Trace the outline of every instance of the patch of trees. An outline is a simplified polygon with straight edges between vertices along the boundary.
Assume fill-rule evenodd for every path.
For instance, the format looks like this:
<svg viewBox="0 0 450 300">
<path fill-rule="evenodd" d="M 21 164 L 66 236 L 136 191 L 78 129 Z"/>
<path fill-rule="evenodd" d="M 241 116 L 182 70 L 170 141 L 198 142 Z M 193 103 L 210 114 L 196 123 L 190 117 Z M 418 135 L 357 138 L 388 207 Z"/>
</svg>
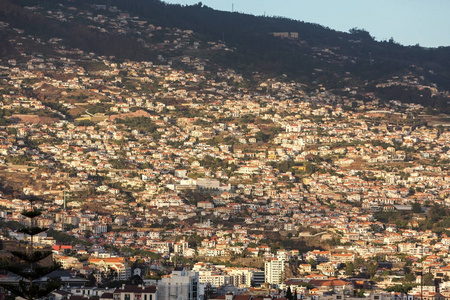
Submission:
<svg viewBox="0 0 450 300">
<path fill-rule="evenodd" d="M 19 155 L 17 156 L 7 156 L 6 158 L 6 162 L 15 165 L 24 165 L 30 158 L 29 156 Z"/>
<path fill-rule="evenodd" d="M 421 223 L 421 229 L 424 230 L 431 229 L 436 232 L 443 232 L 449 230 L 446 229 L 450 227 L 450 208 L 446 207 L 436 204 L 435 204 L 429 208 L 426 213 L 427 217 L 426 220 Z"/>
<path fill-rule="evenodd" d="M 96 123 L 90 120 L 80 120 L 73 123 L 77 126 L 94 126 L 95 124 Z"/>
<path fill-rule="evenodd" d="M 64 39 L 68 46 L 81 49 L 87 52 L 93 52 L 110 56 L 114 56 L 119 59 L 133 59 L 145 61 L 150 60 L 155 57 L 151 50 L 146 48 L 137 40 L 127 36 L 109 33 L 104 33 L 90 28 L 85 24 L 77 23 L 70 21 L 63 22 L 53 19 L 46 18 L 45 16 L 29 11 L 18 5 L 16 1 L 2 1 L 0 8 L 0 19 L 1 19 L 11 24 L 11 26 L 25 30 L 28 34 L 32 34 L 47 39 L 54 37 L 59 37 Z M 26 0 L 19 3 L 24 6 L 31 5 L 39 5 L 41 1 L 30 1 Z"/>
<path fill-rule="evenodd" d="M 61 104 L 63 103 L 56 102 L 52 102 L 46 101 L 48 102 L 42 102 L 43 104 L 47 106 L 64 114 L 69 121 L 72 121 L 73 119 L 69 112 L 69 111 L 66 107 Z"/>
<path fill-rule="evenodd" d="M 78 239 L 74 237 L 63 232 L 52 230 L 51 229 L 47 231 L 47 235 L 50 237 L 52 237 L 59 243 L 66 244 L 70 244 L 72 245 L 77 244 L 81 244 L 90 246 L 92 244 L 91 243 L 81 240 Z"/>
<path fill-rule="evenodd" d="M 10 124 L 10 121 L 7 117 L 11 116 L 13 114 L 10 111 L 1 109 L 0 112 L 0 126 L 4 126 Z"/>
<path fill-rule="evenodd" d="M 434 95 L 430 89 L 420 89 L 413 87 L 408 87 L 400 85 L 394 85 L 389 87 L 381 88 L 376 88 L 373 86 L 369 86 L 367 90 L 374 92 L 379 96 L 382 101 L 397 100 L 401 101 L 405 103 L 414 103 L 419 104 L 425 107 L 431 107 L 435 109 L 427 112 L 436 114 L 443 113 L 450 113 L 450 108 L 447 103 L 447 98 L 438 95 Z"/>
<path fill-rule="evenodd" d="M 219 158 L 214 158 L 211 156 L 207 155 L 200 161 L 200 165 L 206 168 L 213 170 L 217 170 L 226 169 L 228 166 L 228 162 Z"/>
<path fill-rule="evenodd" d="M 137 117 L 122 119 L 116 119 L 116 123 L 125 125 L 131 129 L 135 129 L 144 132 L 149 133 L 151 133 L 155 132 L 158 127 L 158 126 L 154 124 L 151 119 L 141 116 L 142 117 Z"/>
<path fill-rule="evenodd" d="M 407 284 L 409 283 L 404 283 L 400 285 L 398 285 L 390 286 L 386 288 L 386 291 L 391 292 L 401 293 L 405 294 L 409 292 L 410 290 L 416 286 L 418 285 L 416 284 L 411 284 L 413 283 Z"/>
<path fill-rule="evenodd" d="M 281 132 L 281 128 L 280 127 L 272 126 L 267 129 L 263 131 L 260 131 L 255 134 L 255 138 L 257 141 L 258 142 L 269 142 L 277 135 Z"/>
<path fill-rule="evenodd" d="M 285 161 L 277 162 L 269 162 L 268 164 L 274 168 L 278 169 L 279 171 L 284 173 L 290 171 L 294 172 L 295 174 L 300 173 L 304 173 L 309 174 L 313 173 L 315 169 L 312 163 L 308 161 L 302 162 L 296 162 L 292 160 L 283 160 Z M 304 171 L 299 171 L 296 167 L 304 168 Z"/>
<path fill-rule="evenodd" d="M 435 204 L 426 211 L 426 217 L 424 221 L 419 222 L 419 230 L 432 230 L 438 233 L 450 233 L 450 232 L 446 229 L 450 227 L 450 209 L 441 205 Z M 385 224 L 392 223 L 396 224 L 397 228 L 402 228 L 404 229 L 409 228 L 409 223 L 412 219 L 413 215 L 421 212 L 423 207 L 418 203 L 414 203 L 411 211 L 376 212 L 374 216 L 377 220 Z"/>
<path fill-rule="evenodd" d="M 25 227 L 24 225 L 16 221 L 10 221 L 4 222 L 6 221 L 0 221 L 0 225 L 2 229 L 10 228 L 17 231 Z"/>
<path fill-rule="evenodd" d="M 198 202 L 203 201 L 212 201 L 212 196 L 208 193 L 203 193 L 198 190 L 185 190 L 183 194 L 184 199 L 190 204 L 193 205 L 197 205 Z"/>
<path fill-rule="evenodd" d="M 132 256 L 142 256 L 149 257 L 156 260 L 156 259 L 160 259 L 161 256 L 159 254 L 149 251 L 137 249 L 135 249 L 127 247 L 122 247 L 121 250 L 122 253 L 128 253 Z"/>
</svg>

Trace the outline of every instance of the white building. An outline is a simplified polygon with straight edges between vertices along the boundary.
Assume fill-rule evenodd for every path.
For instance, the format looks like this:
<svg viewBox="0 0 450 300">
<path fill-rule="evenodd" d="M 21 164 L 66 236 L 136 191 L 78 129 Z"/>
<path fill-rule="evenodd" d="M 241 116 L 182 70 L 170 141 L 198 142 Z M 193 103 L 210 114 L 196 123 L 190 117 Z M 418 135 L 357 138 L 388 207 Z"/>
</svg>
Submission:
<svg viewBox="0 0 450 300">
<path fill-rule="evenodd" d="M 116 289 L 113 294 L 113 298 L 117 300 L 155 300 L 158 298 L 157 295 L 156 286 L 143 286 L 123 285 L 121 289 Z"/>
<path fill-rule="evenodd" d="M 232 277 L 226 274 L 221 274 L 217 272 L 213 271 L 200 271 L 199 274 L 199 282 L 202 283 L 208 283 L 216 287 L 220 287 L 224 285 L 231 285 L 233 284 L 232 279 Z"/>
<path fill-rule="evenodd" d="M 96 234 L 101 234 L 107 232 L 107 225 L 105 224 L 96 224 L 93 229 L 95 235 Z"/>
<path fill-rule="evenodd" d="M 161 279 L 158 283 L 158 287 L 157 300 L 199 300 L 200 298 L 198 293 L 199 279 L 199 272 L 189 271 L 184 269 L 182 270 L 174 271 L 168 276 Z"/>
<path fill-rule="evenodd" d="M 274 258 L 269 261 L 265 262 L 265 282 L 271 284 L 282 284 L 284 280 L 285 270 L 285 260 Z"/>
</svg>

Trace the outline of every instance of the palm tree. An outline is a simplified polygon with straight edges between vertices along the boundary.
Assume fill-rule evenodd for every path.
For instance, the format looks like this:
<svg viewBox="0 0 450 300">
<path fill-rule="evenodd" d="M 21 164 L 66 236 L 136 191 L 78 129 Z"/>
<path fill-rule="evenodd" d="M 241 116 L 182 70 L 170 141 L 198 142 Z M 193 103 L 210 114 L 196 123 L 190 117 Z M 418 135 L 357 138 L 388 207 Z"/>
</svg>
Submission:
<svg viewBox="0 0 450 300">
<path fill-rule="evenodd" d="M 28 300 L 33 300 L 48 295 L 52 291 L 60 287 L 60 283 L 53 280 L 49 280 L 44 284 L 39 284 L 35 282 L 45 275 L 50 273 L 59 267 L 54 263 L 50 266 L 43 266 L 41 263 L 44 259 L 52 255 L 52 251 L 36 251 L 34 247 L 34 236 L 46 231 L 48 229 L 37 226 L 35 218 L 43 214 L 34 207 L 33 203 L 42 199 L 32 196 L 25 196 L 21 199 L 30 203 L 29 209 L 26 209 L 20 213 L 25 217 L 29 219 L 29 225 L 18 231 L 30 236 L 30 242 L 25 250 L 21 250 L 11 251 L 11 254 L 16 258 L 16 262 L 11 261 L 8 265 L 4 266 L 3 269 L 20 276 L 21 278 L 17 284 L 0 284 L 0 286 L 8 290 L 14 294 Z"/>
</svg>

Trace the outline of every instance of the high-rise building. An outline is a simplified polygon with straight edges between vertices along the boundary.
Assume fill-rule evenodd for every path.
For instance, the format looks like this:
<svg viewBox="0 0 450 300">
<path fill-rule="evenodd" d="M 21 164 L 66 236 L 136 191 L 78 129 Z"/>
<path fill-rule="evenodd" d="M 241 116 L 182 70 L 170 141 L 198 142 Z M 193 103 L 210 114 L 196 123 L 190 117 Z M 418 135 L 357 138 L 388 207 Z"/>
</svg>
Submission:
<svg viewBox="0 0 450 300">
<path fill-rule="evenodd" d="M 158 283 L 158 287 L 157 300 L 199 300 L 198 290 L 199 280 L 199 276 L 198 272 L 190 271 L 184 269 L 182 270 L 176 270 L 166 277 L 163 277 Z"/>
<path fill-rule="evenodd" d="M 271 284 L 282 284 L 284 280 L 285 272 L 285 260 L 281 259 L 274 258 L 270 260 L 265 262 L 265 282 Z"/>
</svg>

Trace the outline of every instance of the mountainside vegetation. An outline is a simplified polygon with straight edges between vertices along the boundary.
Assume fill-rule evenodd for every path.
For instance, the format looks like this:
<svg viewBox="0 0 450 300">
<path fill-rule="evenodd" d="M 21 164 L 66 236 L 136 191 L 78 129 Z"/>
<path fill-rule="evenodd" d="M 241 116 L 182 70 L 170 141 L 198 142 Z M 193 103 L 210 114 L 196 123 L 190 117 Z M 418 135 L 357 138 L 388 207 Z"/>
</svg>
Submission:
<svg viewBox="0 0 450 300">
<path fill-rule="evenodd" d="M 411 74 L 422 79 L 422 84 L 434 86 L 447 92 L 450 88 L 450 47 L 428 48 L 417 46 L 402 46 L 393 40 L 377 41 L 365 29 L 353 28 L 348 33 L 332 30 L 320 25 L 279 17 L 256 16 L 234 12 L 217 11 L 201 4 L 186 6 L 167 4 L 158 0 L 88 0 L 66 1 L 21 0 L 17 1 L 0 0 L 0 20 L 16 28 L 43 39 L 60 38 L 67 46 L 100 55 L 113 56 L 118 60 L 153 61 L 162 55 L 167 59 L 188 55 L 206 58 L 219 68 L 231 68 L 253 80 L 283 76 L 305 84 L 306 88 L 315 89 L 322 87 L 339 91 L 350 85 L 361 87 L 369 93 L 374 93 L 383 100 L 398 99 L 436 108 L 438 112 L 448 112 L 448 97 L 432 93 L 428 90 L 421 90 L 396 86 L 380 88 L 377 84 L 396 76 Z M 220 42 L 226 45 L 226 51 L 206 51 L 201 46 L 197 50 L 175 49 L 168 50 L 150 46 L 164 39 L 164 35 L 156 33 L 145 37 L 137 30 L 106 30 L 90 20 L 97 15 L 106 16 L 111 13 L 110 7 L 128 13 L 126 23 L 131 26 L 139 20 L 163 28 L 176 28 L 193 31 L 200 42 Z M 74 13 L 70 18 L 49 18 L 35 11 L 32 7 L 40 7 L 47 11 L 60 10 L 64 7 L 90 9 L 94 17 L 86 19 Z M 0 51 L 4 57 L 12 57 L 16 50 L 8 41 L 10 33 L 0 32 L 0 38 L 3 42 Z M 53 51 L 50 46 L 46 51 Z"/>
</svg>

